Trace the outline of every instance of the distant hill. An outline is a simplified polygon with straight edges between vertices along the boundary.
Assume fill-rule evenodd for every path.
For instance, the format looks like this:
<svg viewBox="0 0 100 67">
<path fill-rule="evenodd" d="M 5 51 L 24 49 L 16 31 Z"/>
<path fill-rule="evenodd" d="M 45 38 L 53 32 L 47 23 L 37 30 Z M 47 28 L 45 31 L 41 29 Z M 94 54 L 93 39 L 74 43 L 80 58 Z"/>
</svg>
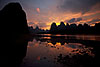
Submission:
<svg viewBox="0 0 100 67">
<path fill-rule="evenodd" d="M 100 29 L 99 31 L 100 27 L 100 23 L 95 23 L 95 26 L 91 26 L 85 23 L 83 25 L 81 24 L 75 25 L 77 24 L 70 24 L 69 26 L 68 22 L 65 26 L 64 22 L 61 22 L 60 25 L 57 26 L 56 23 L 53 22 L 51 25 L 50 32 L 52 34 L 100 34 Z"/>
</svg>

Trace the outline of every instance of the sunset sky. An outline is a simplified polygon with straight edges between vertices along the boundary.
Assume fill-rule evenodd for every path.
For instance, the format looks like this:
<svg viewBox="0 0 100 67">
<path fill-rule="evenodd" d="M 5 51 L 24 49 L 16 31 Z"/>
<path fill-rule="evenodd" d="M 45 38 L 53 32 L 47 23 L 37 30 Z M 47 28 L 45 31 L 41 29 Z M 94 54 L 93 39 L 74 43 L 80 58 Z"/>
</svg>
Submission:
<svg viewBox="0 0 100 67">
<path fill-rule="evenodd" d="M 80 24 L 78 23 L 84 24 L 82 23 L 87 23 L 91 25 L 95 25 L 93 24 L 100 22 L 100 0 L 0 0 L 0 10 L 7 4 L 10 2 L 19 2 L 23 8 L 25 12 L 26 12 L 28 25 L 31 26 L 35 27 L 38 26 L 43 29 L 49 29 L 52 22 L 56 22 L 57 25 L 59 25 L 61 21 L 65 22 L 65 24 L 68 23 L 73 23 Z"/>
</svg>

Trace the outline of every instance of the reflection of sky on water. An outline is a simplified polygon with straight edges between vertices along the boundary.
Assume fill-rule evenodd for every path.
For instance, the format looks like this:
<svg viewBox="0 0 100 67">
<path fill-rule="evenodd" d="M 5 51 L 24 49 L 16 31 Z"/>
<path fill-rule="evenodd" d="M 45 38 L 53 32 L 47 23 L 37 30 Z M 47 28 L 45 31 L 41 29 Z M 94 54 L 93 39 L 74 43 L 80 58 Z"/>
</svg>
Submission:
<svg viewBox="0 0 100 67">
<path fill-rule="evenodd" d="M 49 41 L 50 42 L 46 41 L 42 42 L 38 40 L 38 42 L 36 39 L 32 39 L 34 40 L 29 42 L 28 43 L 27 49 L 28 47 L 27 52 L 27 54 L 22 65 L 24 67 L 24 65 L 27 67 L 27 65 L 35 66 L 36 67 L 36 66 L 41 67 L 42 64 L 42 67 L 43 67 L 44 64 L 44 67 L 46 66 L 51 67 L 61 67 L 61 65 L 60 64 L 56 64 L 56 60 L 57 62 L 56 58 L 57 58 L 59 54 L 62 54 L 63 56 L 68 55 L 69 57 L 73 57 L 71 56 L 78 54 L 82 55 L 87 54 L 93 57 L 95 56 L 92 52 L 91 50 L 94 48 L 90 47 L 87 47 L 84 45 L 80 43 L 64 43 L 64 45 L 60 45 L 62 44 L 59 42 L 55 42 L 55 45 L 53 44 Z M 51 66 L 48 66 L 49 65 Z"/>
<path fill-rule="evenodd" d="M 51 36 L 64 37 L 66 38 L 64 39 L 73 39 L 86 40 L 95 40 L 100 41 L 100 35 L 67 35 L 55 34 L 42 34 L 43 35 L 48 37 L 41 37 L 44 38 L 51 39 L 50 35 Z M 40 35 L 41 35 L 41 34 L 40 34 Z"/>
</svg>

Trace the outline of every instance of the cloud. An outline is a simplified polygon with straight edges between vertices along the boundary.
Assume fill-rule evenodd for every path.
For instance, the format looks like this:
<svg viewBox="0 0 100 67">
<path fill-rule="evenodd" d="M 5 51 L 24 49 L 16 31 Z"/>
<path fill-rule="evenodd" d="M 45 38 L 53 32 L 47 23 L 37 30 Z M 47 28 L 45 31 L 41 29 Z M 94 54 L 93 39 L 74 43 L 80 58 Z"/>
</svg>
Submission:
<svg viewBox="0 0 100 67">
<path fill-rule="evenodd" d="M 45 28 L 49 26 L 50 25 L 48 25 L 44 22 L 45 23 L 40 23 L 37 25 L 41 28 Z"/>
<path fill-rule="evenodd" d="M 93 24 L 97 22 L 100 22 L 100 19 L 94 19 L 86 23 L 92 23 Z"/>
<path fill-rule="evenodd" d="M 75 18 L 73 18 L 68 21 L 70 23 L 75 22 Z"/>
<path fill-rule="evenodd" d="M 29 27 L 30 26 L 34 26 L 32 27 L 34 28 L 38 25 L 33 22 L 28 22 Z"/>
<path fill-rule="evenodd" d="M 40 8 L 36 8 L 36 10 L 39 14 L 40 12 Z"/>
<path fill-rule="evenodd" d="M 35 24 L 32 22 L 27 23 L 30 25 Z"/>
<path fill-rule="evenodd" d="M 65 11 L 67 12 L 67 11 L 70 11 L 74 13 L 78 13 L 78 12 L 81 12 L 83 14 L 87 12 L 90 11 L 93 6 L 96 5 L 97 3 L 100 3 L 100 0 L 63 0 L 62 3 L 58 7 L 60 10 L 65 12 Z M 98 6 L 100 6 L 99 4 Z M 98 7 L 99 8 L 99 7 Z"/>
<path fill-rule="evenodd" d="M 76 21 L 77 22 L 81 21 L 83 19 L 81 18 L 77 18 Z"/>
<path fill-rule="evenodd" d="M 68 19 L 68 23 L 78 22 L 82 20 L 82 18 L 73 18 L 69 20 Z"/>
</svg>

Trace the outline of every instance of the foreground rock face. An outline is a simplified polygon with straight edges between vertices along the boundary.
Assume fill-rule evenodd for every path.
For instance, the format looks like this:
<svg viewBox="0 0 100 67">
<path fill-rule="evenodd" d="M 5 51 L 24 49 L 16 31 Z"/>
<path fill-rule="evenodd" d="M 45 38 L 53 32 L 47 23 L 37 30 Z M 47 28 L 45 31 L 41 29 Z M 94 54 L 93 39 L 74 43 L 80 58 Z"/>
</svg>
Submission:
<svg viewBox="0 0 100 67">
<path fill-rule="evenodd" d="M 27 34 L 29 32 L 28 29 L 27 21 L 25 12 L 23 11 L 21 5 L 18 3 L 10 3 L 6 5 L 0 12 L 0 16 L 1 24 L 3 32 L 4 33 L 13 35 L 12 34 L 16 35 L 25 34 Z"/>
<path fill-rule="evenodd" d="M 29 40 L 24 37 L 27 37 L 23 34 L 27 34 L 29 33 L 28 28 L 26 16 L 25 12 L 23 11 L 21 5 L 18 3 L 9 3 L 9 4 L 5 6 L 1 11 L 0 9 L 0 29 L 1 37 L 0 35 L 1 41 L 2 46 L 1 44 L 0 46 L 2 47 L 1 50 L 0 60 L 2 63 L 1 62 L 0 67 L 8 67 L 6 66 L 11 67 L 18 67 L 22 61 L 23 58 L 25 57 L 27 48 L 28 41 Z"/>
</svg>

